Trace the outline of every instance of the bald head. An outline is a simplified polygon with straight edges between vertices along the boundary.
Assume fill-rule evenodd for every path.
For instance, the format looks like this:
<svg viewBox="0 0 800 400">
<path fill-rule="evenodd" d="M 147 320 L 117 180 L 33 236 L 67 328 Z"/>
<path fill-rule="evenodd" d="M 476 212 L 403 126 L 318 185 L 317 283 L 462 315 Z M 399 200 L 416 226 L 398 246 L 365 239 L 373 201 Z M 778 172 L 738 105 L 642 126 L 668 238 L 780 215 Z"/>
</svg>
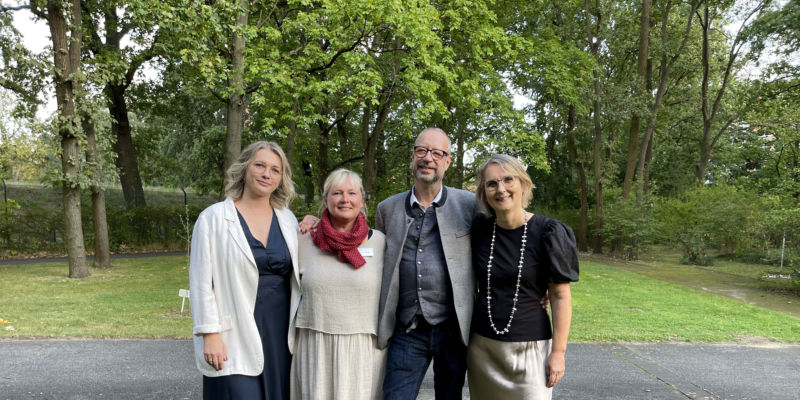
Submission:
<svg viewBox="0 0 800 400">
<path fill-rule="evenodd" d="M 436 128 L 427 128 L 420 133 L 415 142 L 414 151 L 412 154 L 412 169 L 415 179 L 415 183 L 419 185 L 426 185 L 437 190 L 441 183 L 445 172 L 451 164 L 450 147 L 450 140 L 442 129 Z M 416 154 L 421 148 L 423 153 Z"/>
<path fill-rule="evenodd" d="M 430 127 L 423 130 L 417 137 L 415 141 L 415 146 L 417 146 L 424 142 L 434 141 L 437 143 L 446 143 L 446 146 L 440 149 L 447 151 L 449 153 L 451 152 L 450 147 L 450 140 L 446 133 L 442 129 L 434 127 Z"/>
</svg>

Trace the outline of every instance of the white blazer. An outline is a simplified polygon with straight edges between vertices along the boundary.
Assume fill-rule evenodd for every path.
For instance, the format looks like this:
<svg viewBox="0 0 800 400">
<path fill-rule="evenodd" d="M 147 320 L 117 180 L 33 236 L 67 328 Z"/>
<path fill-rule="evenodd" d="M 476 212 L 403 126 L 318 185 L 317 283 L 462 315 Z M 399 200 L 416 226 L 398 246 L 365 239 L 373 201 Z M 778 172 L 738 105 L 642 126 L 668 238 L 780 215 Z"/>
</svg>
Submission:
<svg viewBox="0 0 800 400">
<path fill-rule="evenodd" d="M 195 224 L 191 244 L 189 274 L 196 366 L 203 375 L 211 377 L 238 374 L 254 376 L 260 374 L 264 367 L 264 357 L 259 333 L 253 317 L 259 278 L 258 269 L 238 218 L 232 199 L 228 198 L 224 201 L 211 205 L 200 214 Z M 293 323 L 300 299 L 297 233 L 299 229 L 295 216 L 288 208 L 274 209 L 281 232 L 288 247 L 292 259 L 293 275 L 291 282 L 290 325 Z M 219 333 L 225 345 L 228 358 L 222 370 L 217 371 L 204 360 L 204 343 L 202 333 Z M 287 340 L 289 349 L 294 350 L 294 331 L 290 330 Z"/>
</svg>

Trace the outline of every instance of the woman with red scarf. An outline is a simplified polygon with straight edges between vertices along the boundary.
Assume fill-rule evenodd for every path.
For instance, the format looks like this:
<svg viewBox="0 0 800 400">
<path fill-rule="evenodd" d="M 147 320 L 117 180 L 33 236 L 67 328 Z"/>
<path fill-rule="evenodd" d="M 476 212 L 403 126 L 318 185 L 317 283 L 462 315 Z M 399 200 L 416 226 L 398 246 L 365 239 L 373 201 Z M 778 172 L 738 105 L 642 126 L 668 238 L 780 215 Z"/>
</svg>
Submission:
<svg viewBox="0 0 800 400">
<path fill-rule="evenodd" d="M 360 177 L 353 171 L 338 169 L 330 174 L 324 182 L 321 219 L 314 232 L 299 237 L 299 269 L 301 276 L 302 295 L 295 321 L 296 338 L 290 378 L 292 399 L 383 399 L 381 387 L 385 368 L 386 353 L 377 346 L 377 321 L 385 238 L 381 232 L 370 229 L 366 222 L 365 195 Z"/>
</svg>

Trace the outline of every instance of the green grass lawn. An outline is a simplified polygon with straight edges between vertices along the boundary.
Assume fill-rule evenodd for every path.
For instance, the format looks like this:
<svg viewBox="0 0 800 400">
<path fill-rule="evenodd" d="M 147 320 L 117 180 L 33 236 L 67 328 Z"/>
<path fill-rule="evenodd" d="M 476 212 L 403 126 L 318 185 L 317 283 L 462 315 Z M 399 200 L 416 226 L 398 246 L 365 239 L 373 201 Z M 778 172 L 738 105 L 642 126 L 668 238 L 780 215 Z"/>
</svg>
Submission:
<svg viewBox="0 0 800 400">
<path fill-rule="evenodd" d="M 155 257 L 149 258 L 115 260 L 110 270 L 92 270 L 92 277 L 82 280 L 71 280 L 66 277 L 67 267 L 65 263 L 50 263 L 0 267 L 0 338 L 62 337 L 141 338 L 189 338 L 191 331 L 191 319 L 188 312 L 181 315 L 178 289 L 188 287 L 187 257 Z M 686 288 L 593 262 L 581 262 L 581 281 L 572 285 L 574 308 L 571 341 L 651 341 L 733 342 L 748 341 L 755 337 L 785 342 L 800 342 L 800 319 L 715 295 Z"/>
<path fill-rule="evenodd" d="M 180 288 L 188 289 L 188 259 L 184 256 L 172 256 L 114 260 L 112 268 L 105 270 L 91 269 L 92 276 L 86 279 L 76 280 L 67 278 L 68 269 L 66 263 L 49 263 L 9 266 L 0 266 L 0 317 L 8 322 L 0 326 L 0 338 L 55 337 L 146 338 L 187 338 L 191 336 L 191 320 L 187 300 L 185 314 L 180 313 L 181 298 L 177 295 Z"/>
<path fill-rule="evenodd" d="M 570 336 L 572 341 L 654 341 L 728 342 L 749 341 L 753 338 L 763 338 L 786 342 L 800 342 L 800 319 L 724 297 L 645 277 L 635 273 L 592 262 L 581 262 L 581 281 L 572 285 L 573 303 L 573 325 Z"/>
</svg>

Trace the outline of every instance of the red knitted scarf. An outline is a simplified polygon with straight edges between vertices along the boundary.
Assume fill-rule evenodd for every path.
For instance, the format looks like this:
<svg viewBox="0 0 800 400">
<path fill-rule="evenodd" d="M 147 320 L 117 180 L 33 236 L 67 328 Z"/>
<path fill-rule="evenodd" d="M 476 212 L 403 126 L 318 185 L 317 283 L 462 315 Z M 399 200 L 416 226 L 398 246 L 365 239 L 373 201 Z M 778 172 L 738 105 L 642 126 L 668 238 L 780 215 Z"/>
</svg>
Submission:
<svg viewBox="0 0 800 400">
<path fill-rule="evenodd" d="M 324 251 L 336 254 L 339 261 L 349 263 L 356 269 L 364 265 L 366 261 L 358 250 L 359 245 L 362 243 L 368 234 L 369 228 L 363 213 L 359 213 L 354 224 L 349 232 L 340 232 L 334 229 L 331 224 L 329 214 L 326 208 L 322 213 L 321 219 L 316 230 L 311 232 L 312 239 L 314 244 Z"/>
</svg>

